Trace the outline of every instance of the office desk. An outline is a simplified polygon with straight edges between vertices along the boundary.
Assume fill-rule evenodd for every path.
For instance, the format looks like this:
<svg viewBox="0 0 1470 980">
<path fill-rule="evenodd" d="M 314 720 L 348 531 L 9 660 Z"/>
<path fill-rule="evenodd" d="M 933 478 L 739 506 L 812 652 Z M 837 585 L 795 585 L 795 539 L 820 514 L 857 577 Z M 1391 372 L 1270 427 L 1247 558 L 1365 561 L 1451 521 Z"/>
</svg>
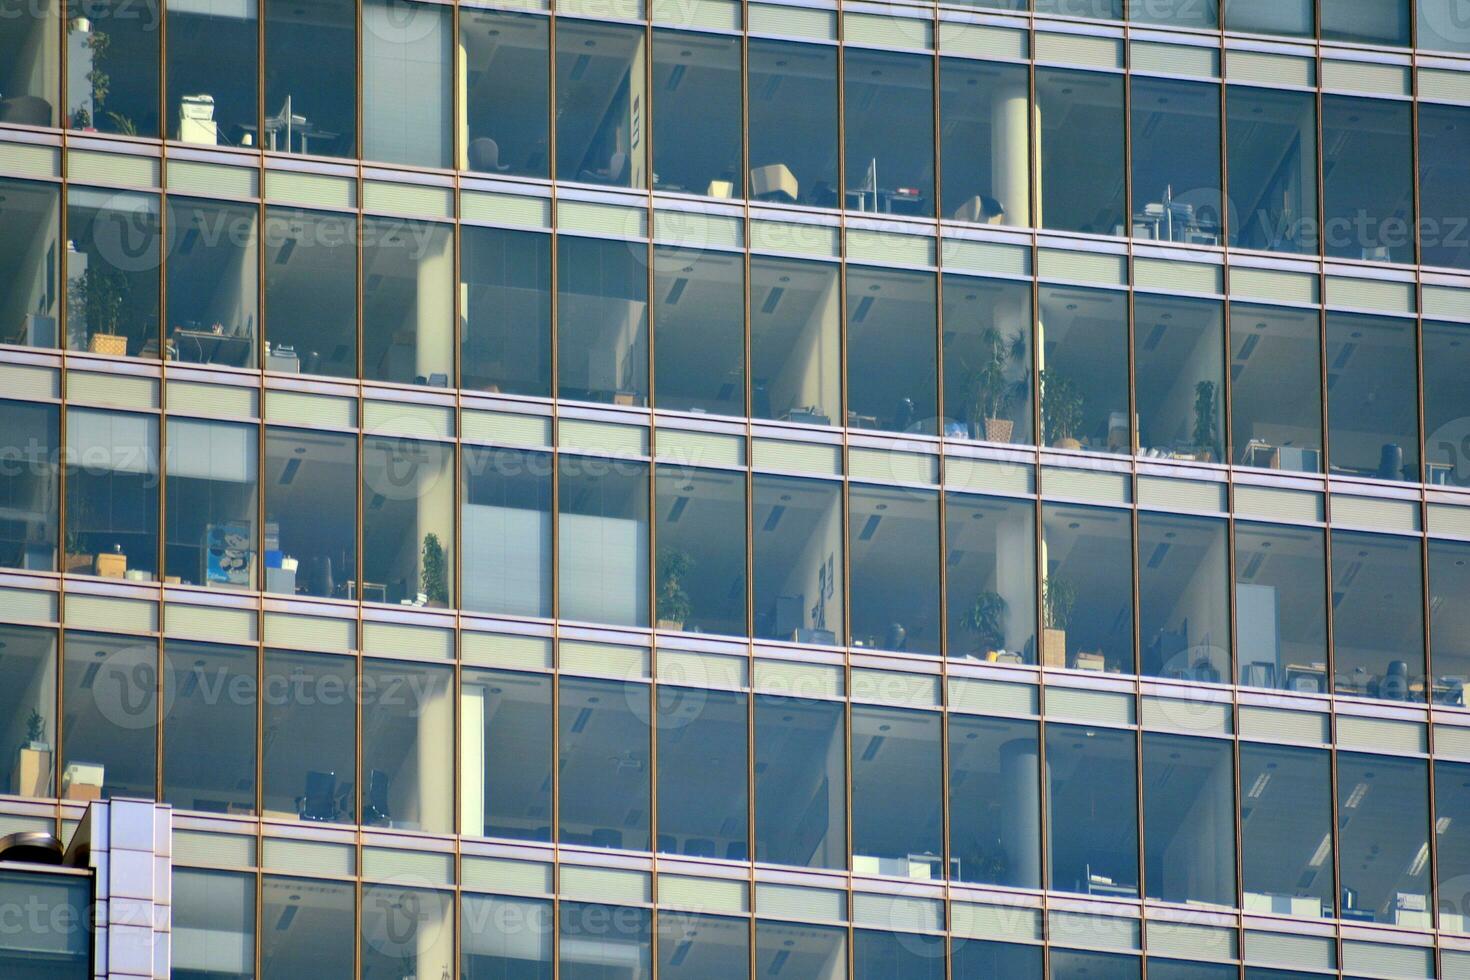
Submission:
<svg viewBox="0 0 1470 980">
<path fill-rule="evenodd" d="M 239 367 L 252 366 L 253 338 L 214 333 L 210 331 L 175 328 L 172 338 L 178 360 L 193 363 L 211 363 Z"/>
</svg>

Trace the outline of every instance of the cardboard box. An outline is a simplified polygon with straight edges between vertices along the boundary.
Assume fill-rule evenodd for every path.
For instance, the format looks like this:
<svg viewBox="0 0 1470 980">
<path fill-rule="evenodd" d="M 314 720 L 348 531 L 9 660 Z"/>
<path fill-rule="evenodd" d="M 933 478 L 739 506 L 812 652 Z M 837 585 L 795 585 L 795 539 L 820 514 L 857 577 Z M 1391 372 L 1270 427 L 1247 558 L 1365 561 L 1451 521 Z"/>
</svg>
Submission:
<svg viewBox="0 0 1470 980">
<path fill-rule="evenodd" d="M 1049 628 L 1044 628 L 1043 633 L 1043 655 L 1042 664 L 1046 667 L 1066 667 L 1066 634 L 1064 630 Z"/>
<path fill-rule="evenodd" d="M 116 578 L 125 578 L 127 570 L 127 555 L 118 553 L 103 553 L 96 556 L 96 574 L 103 577 Z"/>
</svg>

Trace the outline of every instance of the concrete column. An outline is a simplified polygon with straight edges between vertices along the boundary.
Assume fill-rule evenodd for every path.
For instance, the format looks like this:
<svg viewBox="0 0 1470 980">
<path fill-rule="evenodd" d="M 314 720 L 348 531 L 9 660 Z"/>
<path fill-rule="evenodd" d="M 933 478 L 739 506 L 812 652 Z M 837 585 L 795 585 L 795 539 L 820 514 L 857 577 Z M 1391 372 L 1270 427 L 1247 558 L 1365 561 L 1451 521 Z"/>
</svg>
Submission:
<svg viewBox="0 0 1470 980">
<path fill-rule="evenodd" d="M 1008 880 L 1001 883 L 1019 887 L 1036 887 L 1041 881 L 1040 852 L 1040 778 L 1038 745 L 1032 738 L 1012 740 L 1001 747 L 1000 756 L 1003 784 L 1006 788 L 1001 807 L 1000 822 L 1000 838 L 1009 862 Z"/>
<path fill-rule="evenodd" d="M 1029 178 L 1028 127 L 1034 130 L 1039 141 L 1039 110 L 1031 110 L 1028 82 L 1024 78 L 1008 80 L 999 86 L 992 97 L 991 124 L 991 163 L 994 194 L 1005 211 L 1005 224 L 1019 226 L 1029 225 L 1030 182 Z"/>
</svg>

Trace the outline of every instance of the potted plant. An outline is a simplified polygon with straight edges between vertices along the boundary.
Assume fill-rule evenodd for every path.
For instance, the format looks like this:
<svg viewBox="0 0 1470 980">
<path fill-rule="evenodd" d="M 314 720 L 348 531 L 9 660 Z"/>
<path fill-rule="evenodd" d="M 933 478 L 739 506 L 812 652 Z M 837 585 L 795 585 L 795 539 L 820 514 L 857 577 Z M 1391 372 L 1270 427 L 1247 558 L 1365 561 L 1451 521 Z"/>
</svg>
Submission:
<svg viewBox="0 0 1470 980">
<path fill-rule="evenodd" d="M 988 591 L 976 595 L 972 604 L 965 612 L 961 621 L 962 628 L 977 635 L 980 642 L 975 655 L 981 656 L 1001 650 L 1004 644 L 1005 624 L 1008 608 L 1006 600 L 996 592 Z"/>
<path fill-rule="evenodd" d="M 1075 587 L 1068 581 L 1056 576 L 1049 575 L 1042 582 L 1043 629 L 1043 666 L 1058 667 L 1067 667 L 1066 644 L 1066 630 L 1076 599 Z"/>
<path fill-rule="evenodd" d="M 68 315 L 70 324 L 83 326 L 88 335 L 87 349 L 95 353 L 125 355 L 127 342 L 121 331 L 125 301 L 129 286 L 128 278 L 120 271 L 105 269 L 98 265 L 90 265 L 81 275 L 70 279 L 68 286 Z"/>
<path fill-rule="evenodd" d="M 45 719 L 38 709 L 33 709 L 27 719 L 25 741 L 19 746 L 14 781 L 16 794 L 31 797 L 51 796 L 52 757 L 50 744 L 45 740 Z"/>
<path fill-rule="evenodd" d="M 95 563 L 95 555 L 85 550 L 82 528 L 88 523 L 88 508 L 86 495 L 69 496 L 67 503 L 68 511 L 63 542 L 64 557 L 63 572 L 70 574 L 92 574 Z"/>
<path fill-rule="evenodd" d="M 973 437 L 992 442 L 1010 443 L 1014 432 L 1014 421 L 1005 416 L 1010 407 L 1026 394 L 1025 380 L 1012 380 L 1007 376 L 1012 361 L 1024 361 L 1026 354 L 1025 338 L 1019 330 L 1008 339 L 992 326 L 984 329 L 979 337 L 980 352 L 978 361 L 971 369 L 972 394 L 970 427 Z"/>
<path fill-rule="evenodd" d="M 1083 398 L 1075 383 L 1069 377 L 1054 370 L 1042 369 L 1039 379 L 1043 427 L 1046 442 L 1051 446 L 1064 449 L 1081 449 L 1081 443 L 1075 437 L 1083 422 Z"/>
<path fill-rule="evenodd" d="M 1203 461 L 1211 461 L 1216 457 L 1218 424 L 1216 390 L 1215 382 L 1206 380 L 1196 383 L 1195 390 L 1193 440 L 1196 450 L 1196 458 Z"/>
<path fill-rule="evenodd" d="M 421 570 L 422 590 L 429 603 L 438 606 L 445 607 L 449 605 L 448 571 L 445 551 L 437 534 L 430 532 L 423 539 L 421 558 Z"/>
<path fill-rule="evenodd" d="M 686 552 L 674 549 L 660 550 L 658 558 L 658 591 L 656 599 L 656 616 L 658 629 L 683 630 L 692 609 L 692 603 L 683 586 L 683 580 L 693 567 L 693 560 Z"/>
</svg>

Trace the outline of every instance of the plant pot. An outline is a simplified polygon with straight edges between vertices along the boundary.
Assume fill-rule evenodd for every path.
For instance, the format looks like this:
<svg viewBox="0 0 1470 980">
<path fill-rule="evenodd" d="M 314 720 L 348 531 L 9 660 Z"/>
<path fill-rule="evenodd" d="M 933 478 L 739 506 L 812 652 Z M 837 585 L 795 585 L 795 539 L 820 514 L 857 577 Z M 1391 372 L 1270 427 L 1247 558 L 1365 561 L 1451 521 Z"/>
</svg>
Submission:
<svg viewBox="0 0 1470 980">
<path fill-rule="evenodd" d="M 18 756 L 13 781 L 13 792 L 17 795 L 35 798 L 51 796 L 52 774 L 52 753 L 49 746 L 44 743 L 31 743 L 18 750 Z"/>
<path fill-rule="evenodd" d="M 684 621 L 671 619 L 659 618 L 656 623 L 657 628 L 661 630 L 676 631 L 682 631 L 684 628 Z"/>
<path fill-rule="evenodd" d="M 78 574 L 91 575 L 95 566 L 95 556 L 91 554 L 84 554 L 66 553 L 63 571 L 68 574 Z"/>
<path fill-rule="evenodd" d="M 1066 631 L 1048 627 L 1043 630 L 1042 655 L 1042 666 L 1047 667 L 1056 667 L 1063 668 L 1067 667 L 1066 646 Z"/>
<path fill-rule="evenodd" d="M 1082 445 L 1080 441 L 1071 437 L 1056 440 L 1053 444 L 1054 448 L 1069 450 L 1078 450 L 1082 449 Z"/>
<path fill-rule="evenodd" d="M 89 352 L 114 356 L 125 356 L 127 352 L 127 337 L 120 335 L 101 333 L 93 333 L 89 339 Z"/>
<path fill-rule="evenodd" d="M 1012 441 L 1015 423 L 1012 419 L 994 418 L 987 417 L 983 421 L 983 437 L 985 441 L 999 443 L 1008 443 Z"/>
</svg>

